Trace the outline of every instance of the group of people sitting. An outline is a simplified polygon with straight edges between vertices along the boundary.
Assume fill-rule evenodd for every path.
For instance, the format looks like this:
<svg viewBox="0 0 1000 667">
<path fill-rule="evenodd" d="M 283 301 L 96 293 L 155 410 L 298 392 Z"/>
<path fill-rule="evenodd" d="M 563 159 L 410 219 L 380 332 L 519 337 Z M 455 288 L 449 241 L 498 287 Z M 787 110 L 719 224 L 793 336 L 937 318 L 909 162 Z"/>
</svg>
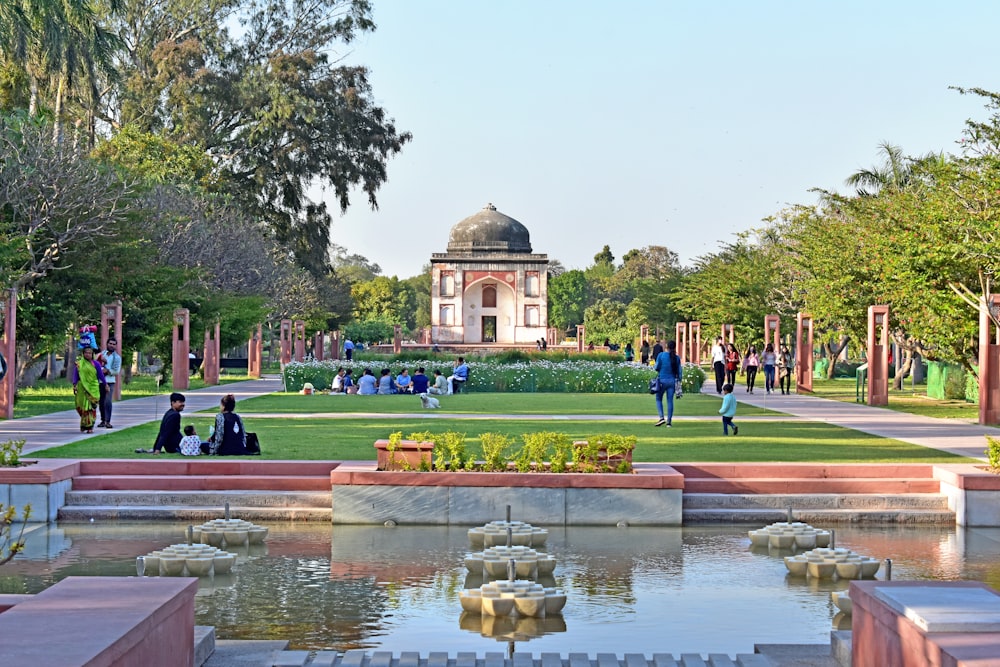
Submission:
<svg viewBox="0 0 1000 667">
<path fill-rule="evenodd" d="M 220 400 L 220 409 L 210 430 L 209 440 L 202 440 L 197 433 L 193 424 L 184 425 L 182 436 L 181 416 L 186 404 L 186 398 L 182 393 L 175 392 L 170 395 L 170 407 L 162 417 L 159 431 L 152 449 L 137 449 L 135 453 L 168 454 L 179 453 L 189 457 L 203 454 L 222 455 L 237 455 L 260 454 L 260 447 L 255 433 L 247 433 L 240 416 L 235 412 L 236 400 L 234 394 L 227 394 Z"/>
<path fill-rule="evenodd" d="M 433 382 L 425 373 L 425 368 L 420 366 L 411 377 L 409 369 L 404 368 L 394 377 L 390 368 L 383 368 L 377 378 L 371 368 L 366 368 L 356 382 L 352 376 L 352 370 L 339 367 L 331 385 L 331 393 L 338 394 L 381 395 L 404 394 L 418 395 L 423 393 L 441 395 L 458 393 L 462 384 L 468 379 L 468 367 L 461 356 L 457 362 L 452 376 L 446 378 L 440 370 L 433 370 Z"/>
</svg>

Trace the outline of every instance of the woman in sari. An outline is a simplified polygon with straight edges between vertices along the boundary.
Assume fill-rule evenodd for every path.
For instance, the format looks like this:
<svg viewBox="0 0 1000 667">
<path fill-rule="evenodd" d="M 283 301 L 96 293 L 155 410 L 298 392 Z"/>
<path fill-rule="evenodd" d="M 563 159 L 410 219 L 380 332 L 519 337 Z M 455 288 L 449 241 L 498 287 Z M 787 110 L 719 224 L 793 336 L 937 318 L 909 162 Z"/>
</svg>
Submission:
<svg viewBox="0 0 1000 667">
<path fill-rule="evenodd" d="M 103 371 L 101 367 L 94 359 L 94 350 L 90 347 L 86 347 L 80 351 L 73 377 L 73 386 L 76 410 L 80 416 L 80 432 L 92 433 L 96 417 L 96 408 L 98 404 L 102 386 L 105 382 Z"/>
</svg>

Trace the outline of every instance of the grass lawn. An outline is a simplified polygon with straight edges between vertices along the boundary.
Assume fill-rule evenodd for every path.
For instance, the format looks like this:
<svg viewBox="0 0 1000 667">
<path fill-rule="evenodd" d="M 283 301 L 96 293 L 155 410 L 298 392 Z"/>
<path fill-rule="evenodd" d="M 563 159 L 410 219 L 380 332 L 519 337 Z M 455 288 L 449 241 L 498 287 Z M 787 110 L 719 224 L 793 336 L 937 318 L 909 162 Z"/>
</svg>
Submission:
<svg viewBox="0 0 1000 667">
<path fill-rule="evenodd" d="M 440 411 L 453 414 L 574 415 L 648 416 L 653 420 L 657 415 L 654 396 L 647 394 L 499 393 L 469 393 L 439 397 L 441 404 Z M 374 413 L 393 414 L 425 412 L 418 397 L 402 395 L 384 396 L 334 395 L 318 394 L 307 396 L 294 393 L 279 393 L 241 401 L 237 410 L 242 413 L 305 414 L 322 413 Z M 675 401 L 675 414 L 691 416 L 717 416 L 722 400 L 713 396 L 687 394 Z M 778 415 L 773 411 L 741 404 L 739 415 L 744 416 Z"/>
<path fill-rule="evenodd" d="M 51 382 L 41 380 L 33 387 L 20 388 L 17 393 L 14 415 L 15 419 L 53 413 L 75 408 L 71 382 L 67 379 L 59 379 Z M 158 389 L 155 376 L 143 375 L 133 375 L 131 382 L 122 386 L 122 399 L 140 398 L 160 393 L 169 392 L 169 382 L 160 384 Z M 232 383 L 251 379 L 246 375 L 231 375 L 225 374 L 220 377 L 220 384 Z M 200 377 L 195 376 L 190 379 L 190 388 L 194 390 L 207 386 Z"/>
<path fill-rule="evenodd" d="M 279 418 L 246 419 L 247 429 L 259 433 L 264 459 L 333 460 L 375 460 L 374 441 L 400 430 L 406 438 L 410 433 L 425 431 L 440 433 L 451 430 L 466 434 L 469 452 L 480 453 L 479 434 L 486 432 L 499 432 L 514 436 L 542 430 L 558 431 L 578 440 L 605 432 L 638 436 L 634 459 L 641 462 L 736 461 L 954 463 L 969 460 L 931 449 L 877 437 L 821 423 L 797 422 L 742 422 L 739 436 L 723 437 L 719 421 L 677 422 L 673 428 L 655 428 L 650 421 L 607 421 L 504 419 L 399 419 L 385 418 L 299 419 Z M 151 458 L 147 455 L 134 453 L 134 448 L 151 448 L 158 428 L 158 424 L 150 423 L 32 454 L 26 458 L 46 457 L 91 458 Z M 193 423 L 204 439 L 213 418 L 207 414 L 184 418 L 184 424 Z"/>
<path fill-rule="evenodd" d="M 978 404 L 960 400 L 941 400 L 930 398 L 926 395 L 926 386 L 917 385 L 916 390 L 905 389 L 897 390 L 890 389 L 888 406 L 882 406 L 896 411 L 936 418 L 960 419 L 974 423 L 978 421 Z M 832 380 L 813 380 L 814 395 L 823 398 L 849 402 L 856 402 L 856 382 L 854 378 L 839 378 Z"/>
</svg>

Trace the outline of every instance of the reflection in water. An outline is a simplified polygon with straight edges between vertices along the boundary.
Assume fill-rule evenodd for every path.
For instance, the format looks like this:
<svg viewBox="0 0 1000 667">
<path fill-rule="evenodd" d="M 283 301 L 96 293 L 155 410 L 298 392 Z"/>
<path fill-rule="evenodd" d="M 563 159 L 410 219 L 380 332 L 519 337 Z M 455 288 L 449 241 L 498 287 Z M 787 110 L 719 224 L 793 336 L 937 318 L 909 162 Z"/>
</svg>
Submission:
<svg viewBox="0 0 1000 667">
<path fill-rule="evenodd" d="M 551 528 L 545 551 L 557 559 L 555 574 L 544 584 L 565 590 L 569 599 L 562 616 L 543 619 L 486 619 L 462 615 L 458 591 L 482 585 L 469 580 L 463 558 L 471 551 L 465 527 L 359 527 L 298 524 L 272 524 L 267 544 L 242 549 L 232 574 L 200 582 L 196 604 L 198 624 L 215 625 L 219 638 L 289 639 L 293 648 L 495 652 L 498 640 L 519 642 L 518 650 L 540 652 L 752 653 L 754 643 L 827 643 L 837 610 L 829 599 L 831 590 L 845 590 L 847 583 L 790 578 L 779 554 L 749 549 L 748 526 L 715 526 L 680 528 Z M 0 593 L 36 593 L 68 575 L 135 576 L 135 557 L 184 539 L 185 524 L 97 523 L 30 528 L 26 552 L 0 570 Z M 837 545 L 881 560 L 893 558 L 893 579 L 970 579 L 1000 585 L 1000 530 L 994 528 L 837 527 Z"/>
</svg>

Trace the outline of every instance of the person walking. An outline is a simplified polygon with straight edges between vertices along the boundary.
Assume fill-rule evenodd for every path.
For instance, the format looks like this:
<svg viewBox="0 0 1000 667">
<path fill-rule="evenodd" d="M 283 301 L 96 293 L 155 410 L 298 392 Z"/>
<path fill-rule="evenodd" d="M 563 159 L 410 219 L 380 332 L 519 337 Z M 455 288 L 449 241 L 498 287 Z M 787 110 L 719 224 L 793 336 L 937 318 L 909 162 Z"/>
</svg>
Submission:
<svg viewBox="0 0 1000 667">
<path fill-rule="evenodd" d="M 644 339 L 640 347 L 640 359 L 641 365 L 646 366 L 649 364 L 650 354 L 650 346 L 647 340 Z"/>
<path fill-rule="evenodd" d="M 740 366 L 740 357 L 737 347 L 732 343 L 728 343 L 726 350 L 725 362 L 726 376 L 726 383 L 734 385 L 737 371 Z"/>
<path fill-rule="evenodd" d="M 656 359 L 654 367 L 658 374 L 658 387 L 655 394 L 655 398 L 659 419 L 654 425 L 658 427 L 665 425 L 671 428 L 674 409 L 674 401 L 676 384 L 682 380 L 682 369 L 679 356 L 675 353 L 676 347 L 676 341 L 668 341 L 666 350 L 659 355 Z M 665 394 L 667 398 L 667 407 L 666 418 L 664 414 L 663 399 Z"/>
<path fill-rule="evenodd" d="M 732 384 L 726 383 L 723 388 L 723 402 L 719 412 L 722 416 L 724 435 L 728 435 L 728 430 L 731 425 L 733 431 L 733 435 L 738 435 L 738 426 L 732 421 L 736 413 L 737 403 L 733 392 L 734 388 Z"/>
<path fill-rule="evenodd" d="M 96 409 L 99 402 L 102 390 L 106 391 L 105 380 L 101 366 L 94 358 L 94 349 L 88 345 L 80 350 L 74 370 L 72 383 L 76 410 L 80 418 L 80 432 L 92 433 L 96 419 Z"/>
<path fill-rule="evenodd" d="M 113 428 L 111 421 L 113 396 L 117 380 L 121 370 L 122 359 L 117 349 L 117 340 L 113 337 L 109 337 L 106 344 L 106 349 L 102 356 L 102 370 L 105 378 L 106 390 L 99 404 L 101 420 L 97 427 L 108 428 Z"/>
<path fill-rule="evenodd" d="M 343 346 L 346 361 L 352 361 L 355 345 L 350 338 L 345 338 Z"/>
<path fill-rule="evenodd" d="M 746 392 L 752 394 L 755 383 L 755 379 L 759 369 L 760 361 L 755 346 L 751 345 L 747 349 L 743 362 L 743 368 L 746 378 Z"/>
<path fill-rule="evenodd" d="M 765 348 L 762 361 L 765 378 L 765 385 L 766 393 L 770 394 L 773 389 L 775 377 L 775 372 L 777 357 L 772 343 L 768 343 Z"/>
<path fill-rule="evenodd" d="M 715 375 L 716 388 L 718 394 L 722 394 L 722 389 L 725 377 L 725 349 L 722 336 L 719 336 L 711 349 L 711 361 Z"/>
<path fill-rule="evenodd" d="M 786 345 L 782 344 L 779 349 L 779 353 L 777 357 L 777 364 L 779 379 L 779 386 L 783 395 L 790 395 L 790 389 L 794 363 L 790 352 Z"/>
</svg>

